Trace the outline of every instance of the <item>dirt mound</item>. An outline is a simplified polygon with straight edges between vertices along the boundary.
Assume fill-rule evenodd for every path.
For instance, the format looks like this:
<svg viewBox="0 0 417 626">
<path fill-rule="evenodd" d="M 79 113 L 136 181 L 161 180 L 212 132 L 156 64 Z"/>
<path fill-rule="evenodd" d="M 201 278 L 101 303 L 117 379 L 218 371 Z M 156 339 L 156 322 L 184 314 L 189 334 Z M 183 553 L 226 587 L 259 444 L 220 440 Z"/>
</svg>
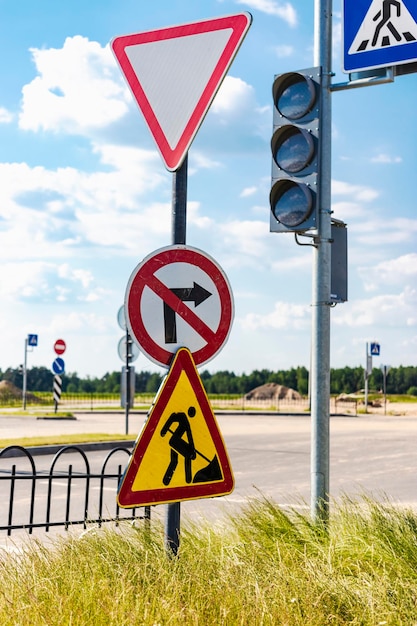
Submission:
<svg viewBox="0 0 417 626">
<path fill-rule="evenodd" d="M 1 380 L 3 381 L 0 381 L 0 395 L 4 396 L 5 395 L 11 397 L 9 396 L 16 398 L 21 398 L 22 396 L 22 391 L 9 381 L 5 380 Z"/>
<path fill-rule="evenodd" d="M 11 382 L 3 379 L 0 383 L 0 399 L 4 401 L 8 399 L 22 399 L 22 390 L 17 387 Z M 26 395 L 27 401 L 36 403 L 41 401 L 36 396 L 28 392 Z"/>
<path fill-rule="evenodd" d="M 260 386 L 252 390 L 245 395 L 245 399 L 250 400 L 298 400 L 303 397 L 295 390 L 279 384 L 270 382 Z"/>
</svg>

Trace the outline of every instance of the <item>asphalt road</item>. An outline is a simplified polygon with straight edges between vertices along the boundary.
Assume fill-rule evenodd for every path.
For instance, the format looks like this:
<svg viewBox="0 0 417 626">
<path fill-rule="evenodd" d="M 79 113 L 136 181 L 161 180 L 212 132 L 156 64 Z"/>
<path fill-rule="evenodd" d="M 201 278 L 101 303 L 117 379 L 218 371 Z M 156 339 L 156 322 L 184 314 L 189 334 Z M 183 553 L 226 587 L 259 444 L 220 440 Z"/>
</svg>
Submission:
<svg viewBox="0 0 417 626">
<path fill-rule="evenodd" d="M 224 514 L 232 513 L 252 497 L 267 496 L 284 506 L 308 507 L 310 499 L 310 417 L 303 415 L 291 415 L 239 414 L 217 414 L 218 423 L 230 458 L 235 480 L 235 490 L 228 496 L 181 503 L 182 518 L 198 519 L 202 516 L 208 519 L 221 519 Z M 402 416 L 365 415 L 356 417 L 331 417 L 330 493 L 332 500 L 344 494 L 355 497 L 365 493 L 378 498 L 389 497 L 393 502 L 417 508 L 417 416 Z M 125 433 L 125 414 L 79 413 L 75 421 L 39 420 L 29 416 L 20 418 L 0 415 L 0 437 L 15 437 L 55 433 Z M 142 414 L 132 413 L 129 420 L 133 440 L 141 428 L 146 417 Z M 108 452 L 88 452 L 89 459 L 94 457 L 94 463 L 100 463 Z M 162 512 L 165 506 L 157 506 L 158 512 Z M 46 457 L 41 463 L 49 462 Z"/>
</svg>

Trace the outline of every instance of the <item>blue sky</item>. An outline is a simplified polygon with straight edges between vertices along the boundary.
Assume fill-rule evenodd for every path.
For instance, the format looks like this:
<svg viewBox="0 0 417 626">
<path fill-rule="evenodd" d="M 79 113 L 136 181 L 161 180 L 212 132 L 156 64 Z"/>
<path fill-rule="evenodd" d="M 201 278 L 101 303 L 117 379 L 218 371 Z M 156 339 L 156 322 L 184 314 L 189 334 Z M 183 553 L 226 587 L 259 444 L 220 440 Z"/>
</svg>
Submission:
<svg viewBox="0 0 417 626">
<path fill-rule="evenodd" d="M 0 369 L 22 364 L 27 333 L 38 333 L 39 345 L 28 354 L 28 366 L 51 366 L 54 359 L 53 343 L 60 337 L 67 342 L 66 371 L 98 377 L 122 367 L 116 348 L 122 332 L 116 321 L 131 272 L 145 256 L 171 243 L 171 175 L 165 168 L 154 143 L 108 46 L 114 36 L 246 11 L 253 14 L 253 24 L 189 152 L 187 243 L 213 256 L 227 275 L 234 293 L 235 317 L 229 340 L 220 353 L 203 368 L 215 371 L 227 369 L 239 373 L 265 368 L 276 370 L 310 364 L 312 249 L 297 246 L 292 235 L 269 233 L 270 145 L 272 122 L 271 88 L 274 74 L 313 66 L 313 2 L 269 0 L 156 0 L 152 3 L 129 0 L 68 0 L 12 3 L 0 0 L 0 71 L 2 79 L 0 101 L 0 256 L 2 265 L 0 327 L 1 332 Z M 415 115 L 417 75 L 398 76 L 392 84 L 335 92 L 332 96 L 332 207 L 335 217 L 349 224 L 349 302 L 337 305 L 331 312 L 331 366 L 336 367 L 364 365 L 366 342 L 379 341 L 382 355 L 373 364 L 415 365 L 417 345 L 417 223 L 415 194 L 417 125 Z M 333 83 L 347 81 L 341 70 L 341 2 L 333 2 Z M 163 371 L 141 354 L 135 364 L 138 369 Z"/>
</svg>

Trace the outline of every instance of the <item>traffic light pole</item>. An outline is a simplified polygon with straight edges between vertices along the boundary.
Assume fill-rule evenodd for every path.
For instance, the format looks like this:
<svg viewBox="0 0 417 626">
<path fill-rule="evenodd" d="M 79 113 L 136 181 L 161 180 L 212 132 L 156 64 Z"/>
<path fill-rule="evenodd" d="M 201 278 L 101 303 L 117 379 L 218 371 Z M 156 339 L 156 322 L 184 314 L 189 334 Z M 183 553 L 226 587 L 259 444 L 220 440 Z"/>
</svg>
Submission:
<svg viewBox="0 0 417 626">
<path fill-rule="evenodd" d="M 312 328 L 311 385 L 311 511 L 313 519 L 327 523 L 329 513 L 329 457 L 330 439 L 329 434 L 330 412 L 330 302 L 331 279 L 331 92 L 332 4 L 332 0 L 315 0 L 314 64 L 322 67 L 320 129 L 322 142 L 318 183 L 319 210 L 318 215 L 318 232 L 313 250 Z"/>
<path fill-rule="evenodd" d="M 186 216 L 187 194 L 188 170 L 188 156 L 187 154 L 180 168 L 173 174 L 172 201 L 172 244 L 186 244 Z M 165 542 L 168 549 L 173 555 L 177 554 L 179 548 L 180 528 L 180 502 L 176 502 L 167 505 L 167 509 L 165 533 Z"/>
</svg>

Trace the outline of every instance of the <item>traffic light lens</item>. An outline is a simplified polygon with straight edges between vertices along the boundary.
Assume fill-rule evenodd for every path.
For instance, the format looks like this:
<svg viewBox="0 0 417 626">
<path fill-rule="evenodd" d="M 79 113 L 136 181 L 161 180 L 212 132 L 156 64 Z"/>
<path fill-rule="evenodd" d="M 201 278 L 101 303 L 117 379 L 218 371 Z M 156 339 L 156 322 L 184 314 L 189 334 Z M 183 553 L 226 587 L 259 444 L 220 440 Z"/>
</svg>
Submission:
<svg viewBox="0 0 417 626">
<path fill-rule="evenodd" d="M 271 191 L 271 206 L 274 217 L 282 224 L 286 227 L 290 228 L 298 226 L 309 217 L 313 207 L 313 198 L 310 190 L 305 184 L 298 184 L 292 181 L 284 180 L 278 182 Z"/>
<path fill-rule="evenodd" d="M 280 113 L 285 117 L 291 120 L 297 120 L 305 116 L 308 112 L 312 110 L 316 100 L 316 95 L 313 81 L 307 76 L 296 73 L 291 73 L 283 76 L 282 80 L 276 85 L 275 98 L 275 105 Z"/>
<path fill-rule="evenodd" d="M 284 126 L 277 131 L 274 136 L 272 142 L 272 149 L 275 161 L 280 169 L 291 174 L 302 172 L 311 162 L 315 154 L 315 145 L 310 133 L 295 126 Z"/>
</svg>

